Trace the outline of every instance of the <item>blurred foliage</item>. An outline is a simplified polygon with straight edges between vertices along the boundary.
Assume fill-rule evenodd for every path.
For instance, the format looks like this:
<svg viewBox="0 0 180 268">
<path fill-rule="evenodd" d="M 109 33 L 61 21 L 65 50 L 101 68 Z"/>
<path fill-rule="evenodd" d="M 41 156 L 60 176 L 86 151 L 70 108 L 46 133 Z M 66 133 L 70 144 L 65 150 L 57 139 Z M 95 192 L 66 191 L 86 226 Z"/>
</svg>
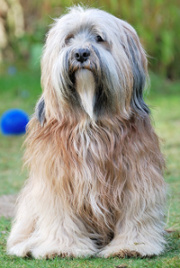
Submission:
<svg viewBox="0 0 180 268">
<path fill-rule="evenodd" d="M 101 8 L 132 24 L 140 37 L 141 41 L 149 56 L 149 66 L 151 70 L 172 79 L 180 78 L 180 66 L 179 62 L 180 56 L 180 33 L 179 29 L 180 9 L 180 4 L 179 0 L 104 0 L 94 1 L 51 0 L 19 0 L 23 9 L 25 34 L 18 38 L 11 39 L 11 47 L 15 53 L 14 54 L 14 60 L 27 60 L 30 65 L 34 67 L 38 65 L 40 57 L 43 42 L 45 38 L 45 34 L 49 28 L 49 24 L 53 22 L 52 18 L 61 16 L 66 11 L 66 7 L 81 3 L 87 6 Z M 11 0 L 5 0 L 8 2 Z"/>
</svg>

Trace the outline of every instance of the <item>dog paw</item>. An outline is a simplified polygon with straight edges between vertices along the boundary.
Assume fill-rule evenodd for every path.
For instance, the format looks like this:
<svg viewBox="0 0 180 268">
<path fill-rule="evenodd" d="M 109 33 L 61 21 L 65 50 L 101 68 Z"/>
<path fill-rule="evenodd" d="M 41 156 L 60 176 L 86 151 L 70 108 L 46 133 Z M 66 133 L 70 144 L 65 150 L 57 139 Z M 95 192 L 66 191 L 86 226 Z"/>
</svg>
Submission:
<svg viewBox="0 0 180 268">
<path fill-rule="evenodd" d="M 123 244 L 112 245 L 110 244 L 108 245 L 98 253 L 98 256 L 103 258 L 116 257 L 122 258 L 129 257 L 141 257 L 158 255 L 163 251 L 163 247 L 162 247 L 158 245 L 146 245 L 143 243 L 132 243 L 134 244 L 122 245 Z"/>
<path fill-rule="evenodd" d="M 7 253 L 10 255 L 16 255 L 18 257 L 24 257 L 28 256 L 28 251 L 26 245 L 26 243 L 22 242 L 20 243 L 19 243 L 7 249 Z"/>
<path fill-rule="evenodd" d="M 130 257 L 134 258 L 141 257 L 143 256 L 138 252 L 133 250 L 121 249 L 123 250 L 114 251 L 106 250 L 102 250 L 98 255 L 99 257 L 104 258 L 114 257 L 123 258 Z"/>
<path fill-rule="evenodd" d="M 60 247 L 56 248 L 52 248 L 46 249 L 48 248 L 44 248 L 38 247 L 40 248 L 36 248 L 31 251 L 31 256 L 35 258 L 36 259 L 52 259 L 58 256 L 62 258 L 66 258 L 65 257 L 69 258 L 80 257 L 89 257 L 95 255 L 95 252 L 91 250 L 86 249 L 86 250 L 75 248 L 71 248 L 73 247 L 61 249 Z"/>
</svg>

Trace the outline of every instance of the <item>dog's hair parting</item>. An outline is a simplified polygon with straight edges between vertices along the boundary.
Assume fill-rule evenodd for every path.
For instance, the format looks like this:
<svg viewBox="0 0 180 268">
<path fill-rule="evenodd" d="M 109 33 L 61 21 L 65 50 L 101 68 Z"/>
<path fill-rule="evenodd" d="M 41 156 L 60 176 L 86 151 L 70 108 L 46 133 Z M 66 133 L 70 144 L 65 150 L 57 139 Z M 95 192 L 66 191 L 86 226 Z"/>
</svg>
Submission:
<svg viewBox="0 0 180 268">
<path fill-rule="evenodd" d="M 67 14 L 56 20 L 48 34 L 42 57 L 42 83 L 43 93 L 36 106 L 35 113 L 29 123 L 26 144 L 25 163 L 29 171 L 29 177 L 19 197 L 16 215 L 8 241 L 8 253 L 23 257 L 29 255 L 38 258 L 50 258 L 56 255 L 77 257 L 94 255 L 102 257 L 117 256 L 147 256 L 158 255 L 163 251 L 165 242 L 163 229 L 166 188 L 163 178 L 164 160 L 160 151 L 158 139 L 151 125 L 149 110 L 143 99 L 143 92 L 148 77 L 146 56 L 135 30 L 126 22 L 98 9 L 86 9 L 78 6 L 71 9 Z"/>
</svg>

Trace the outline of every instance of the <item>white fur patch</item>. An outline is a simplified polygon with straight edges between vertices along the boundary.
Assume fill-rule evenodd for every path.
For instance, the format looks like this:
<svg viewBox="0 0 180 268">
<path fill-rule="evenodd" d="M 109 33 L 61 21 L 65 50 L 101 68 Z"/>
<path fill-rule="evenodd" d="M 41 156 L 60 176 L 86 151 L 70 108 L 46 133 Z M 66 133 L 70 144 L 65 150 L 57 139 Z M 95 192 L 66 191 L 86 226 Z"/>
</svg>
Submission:
<svg viewBox="0 0 180 268">
<path fill-rule="evenodd" d="M 76 73 L 76 89 L 80 97 L 82 106 L 91 119 L 94 119 L 93 106 L 94 108 L 95 83 L 93 74 L 91 71 L 84 69 L 80 70 L 79 69 Z"/>
</svg>

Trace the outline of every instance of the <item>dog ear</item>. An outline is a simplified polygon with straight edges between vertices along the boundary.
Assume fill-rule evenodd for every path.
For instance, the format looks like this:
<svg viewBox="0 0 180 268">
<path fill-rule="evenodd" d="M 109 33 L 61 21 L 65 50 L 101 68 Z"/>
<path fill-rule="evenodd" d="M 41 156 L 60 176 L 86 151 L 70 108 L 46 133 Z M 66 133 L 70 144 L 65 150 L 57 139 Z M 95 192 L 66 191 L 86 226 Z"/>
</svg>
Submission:
<svg viewBox="0 0 180 268">
<path fill-rule="evenodd" d="M 145 52 L 141 45 L 140 41 L 135 30 L 128 24 L 125 23 L 124 28 L 125 33 L 126 37 L 126 42 L 125 51 L 130 61 L 132 67 L 133 77 L 133 91 L 131 101 L 131 105 L 133 109 L 137 112 L 142 115 L 147 114 L 150 112 L 148 107 L 145 103 L 143 99 L 143 91 L 145 87 L 146 83 L 146 80 L 148 76 L 147 73 L 147 61 Z"/>
<path fill-rule="evenodd" d="M 45 103 L 44 98 L 42 95 L 41 97 L 37 103 L 35 109 L 35 115 L 39 122 L 40 122 L 41 126 L 43 126 L 46 120 L 45 117 Z"/>
</svg>

